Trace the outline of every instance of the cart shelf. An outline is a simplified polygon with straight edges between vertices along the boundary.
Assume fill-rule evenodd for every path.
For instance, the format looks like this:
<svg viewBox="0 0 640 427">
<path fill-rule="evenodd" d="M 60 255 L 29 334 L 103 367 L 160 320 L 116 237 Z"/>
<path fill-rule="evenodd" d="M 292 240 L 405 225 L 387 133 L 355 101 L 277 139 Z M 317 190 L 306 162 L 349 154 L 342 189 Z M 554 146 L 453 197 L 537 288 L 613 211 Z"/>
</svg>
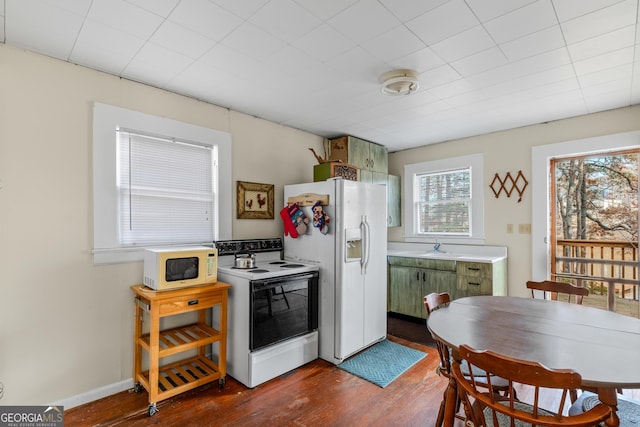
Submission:
<svg viewBox="0 0 640 427">
<path fill-rule="evenodd" d="M 157 411 L 156 403 L 160 401 L 216 380 L 223 386 L 226 374 L 226 334 L 228 289 L 232 286 L 226 283 L 218 282 L 212 285 L 204 285 L 168 291 L 154 291 L 142 285 L 131 286 L 135 294 L 134 353 L 134 388 L 138 393 L 144 388 L 149 394 L 149 415 L 154 415 Z M 160 331 L 160 318 L 187 312 L 197 312 L 197 322 Z M 161 365 L 161 358 L 184 352 L 190 350 L 196 351 L 197 355 L 175 362 Z M 206 323 L 207 313 L 213 306 L 219 306 L 219 331 Z M 219 347 L 217 363 L 205 356 L 206 345 L 217 343 Z M 149 317 L 149 333 L 142 334 L 144 317 Z M 149 370 L 141 371 L 142 362 L 145 353 L 148 358 Z"/>
</svg>

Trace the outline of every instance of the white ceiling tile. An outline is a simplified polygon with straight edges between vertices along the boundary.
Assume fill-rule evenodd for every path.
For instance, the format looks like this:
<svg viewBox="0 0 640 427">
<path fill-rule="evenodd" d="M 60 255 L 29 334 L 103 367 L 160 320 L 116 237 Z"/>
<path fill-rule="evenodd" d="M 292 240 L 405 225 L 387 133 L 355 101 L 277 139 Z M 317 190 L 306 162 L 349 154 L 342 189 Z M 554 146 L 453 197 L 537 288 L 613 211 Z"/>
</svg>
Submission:
<svg viewBox="0 0 640 427">
<path fill-rule="evenodd" d="M 409 68 L 421 73 L 437 68 L 445 64 L 444 60 L 436 54 L 432 49 L 427 47 L 404 57 L 389 62 L 390 68 Z"/>
<path fill-rule="evenodd" d="M 608 110 L 618 108 L 619 104 L 619 100 L 621 97 L 630 98 L 630 93 L 629 88 L 623 88 L 619 90 L 611 90 L 611 88 L 603 88 L 604 90 L 591 93 L 587 92 L 583 94 L 589 112 L 595 112 Z"/>
<path fill-rule="evenodd" d="M 259 61 L 222 44 L 218 44 L 201 57 L 199 62 L 200 62 L 208 66 L 211 66 L 233 75 L 244 76 L 252 69 L 260 67 L 260 63 Z"/>
<path fill-rule="evenodd" d="M 427 89 L 436 88 L 454 82 L 463 82 L 460 74 L 449 65 L 445 64 L 440 67 L 424 72 L 420 74 L 420 87 Z"/>
<path fill-rule="evenodd" d="M 270 0 L 240 0 L 242 1 L 234 0 L 209 0 L 213 3 L 223 8 L 244 19 L 247 19 L 255 13 L 266 4 Z"/>
<path fill-rule="evenodd" d="M 406 24 L 416 35 L 428 45 L 432 45 L 456 34 L 477 26 L 479 22 L 476 17 L 463 0 L 453 0 L 410 21 Z"/>
<path fill-rule="evenodd" d="M 404 57 L 412 53 L 417 52 L 425 48 L 425 44 L 404 26 L 399 26 L 381 35 L 367 41 L 362 42 L 361 46 L 366 50 L 383 61 L 392 61 L 398 58 Z"/>
<path fill-rule="evenodd" d="M 123 0 L 136 6 L 153 13 L 163 17 L 163 18 L 167 18 L 169 15 L 178 4 L 181 0 Z"/>
<path fill-rule="evenodd" d="M 49 3 L 51 6 L 65 10 L 72 13 L 80 15 L 85 16 L 91 6 L 92 0 L 67 0 L 63 1 L 53 0 L 31 0 L 28 5 L 29 7 L 34 8 L 40 8 L 41 3 Z M 4 6 L 5 1 L 3 0 L 0 4 Z M 12 0 L 7 0 L 7 3 L 11 1 Z"/>
<path fill-rule="evenodd" d="M 270 34 L 288 43 L 291 43 L 316 28 L 321 24 L 320 20 L 305 9 L 292 0 L 272 0 L 250 17 L 248 21 L 261 28 Z"/>
<path fill-rule="evenodd" d="M 376 1 L 360 1 L 327 21 L 331 26 L 357 43 L 361 43 L 397 27 L 400 23 L 396 17 Z"/>
<path fill-rule="evenodd" d="M 495 46 L 495 43 L 485 30 L 483 26 L 479 25 L 470 29 L 457 34 L 431 46 L 431 48 L 447 62 L 451 62 L 474 54 Z"/>
<path fill-rule="evenodd" d="M 541 0 L 518 9 L 514 11 L 491 20 L 485 23 L 486 28 L 497 43 L 501 44 L 553 26 L 558 23 L 550 0 Z"/>
<path fill-rule="evenodd" d="M 558 24 L 548 28 L 508 42 L 501 44 L 500 47 L 505 54 L 509 61 L 513 62 L 518 60 L 536 55 L 565 46 L 563 35 Z"/>
<path fill-rule="evenodd" d="M 507 0 L 509 1 L 501 0 L 466 0 L 467 3 L 481 22 L 485 22 L 513 11 L 536 1 L 538 0 Z"/>
<path fill-rule="evenodd" d="M 212 40 L 220 40 L 230 33 L 242 23 L 241 19 L 233 14 L 207 0 L 190 0 L 188 1 L 181 1 L 171 14 L 168 19 L 172 22 L 179 24 Z"/>
<path fill-rule="evenodd" d="M 148 39 L 151 36 L 163 21 L 162 17 L 121 0 L 93 0 L 87 18 L 104 24 L 123 32 L 131 34 L 137 37 Z"/>
<path fill-rule="evenodd" d="M 147 43 L 125 69 L 121 75 L 138 79 L 142 76 L 146 77 L 152 75 L 152 82 L 161 83 L 165 83 L 189 66 L 194 61 L 190 58 L 152 43 Z"/>
<path fill-rule="evenodd" d="M 575 71 L 578 76 L 616 67 L 621 65 L 633 63 L 634 57 L 634 47 L 629 47 L 615 51 L 614 51 L 579 61 L 574 62 Z"/>
<path fill-rule="evenodd" d="M 597 37 L 591 38 L 568 46 L 569 53 L 571 54 L 572 60 L 577 61 L 603 54 L 612 50 L 616 50 L 632 46 L 635 44 L 636 31 L 634 26 L 629 26 Z"/>
<path fill-rule="evenodd" d="M 610 6 L 620 2 L 623 0 L 553 0 L 554 7 L 561 23 Z"/>
<path fill-rule="evenodd" d="M 215 45 L 216 42 L 209 39 L 180 25 L 173 23 L 169 21 L 165 21 L 158 29 L 151 38 L 150 41 L 171 50 L 182 54 L 194 59 L 198 58 Z"/>
<path fill-rule="evenodd" d="M 262 60 L 285 46 L 283 42 L 259 28 L 249 23 L 245 22 L 238 27 L 222 41 L 222 44 L 255 59 Z"/>
<path fill-rule="evenodd" d="M 382 4 L 396 16 L 400 21 L 405 22 L 436 8 L 450 0 L 379 0 Z"/>
<path fill-rule="evenodd" d="M 440 99 L 445 100 L 461 94 L 466 93 L 472 92 L 474 88 L 467 80 L 463 79 L 456 79 L 444 84 L 440 84 L 429 89 L 429 92 L 433 94 Z"/>
<path fill-rule="evenodd" d="M 284 73 L 290 75 L 295 74 L 304 75 L 311 70 L 320 68 L 322 65 L 318 60 L 309 55 L 305 52 L 292 46 L 288 45 L 286 46 L 264 60 L 267 65 Z"/>
<path fill-rule="evenodd" d="M 328 25 L 323 24 L 307 34 L 292 43 L 296 48 L 300 49 L 320 61 L 324 61 L 341 54 L 353 48 L 356 45 L 352 41 Z"/>
<path fill-rule="evenodd" d="M 334 71 L 343 75 L 357 77 L 377 82 L 378 75 L 387 70 L 382 62 L 360 46 L 356 46 L 340 55 L 329 60 L 325 64 Z"/>
<path fill-rule="evenodd" d="M 608 7 L 562 23 L 561 25 L 567 44 L 571 45 L 583 40 L 601 35 L 637 23 L 637 0 L 626 0 Z"/>
<path fill-rule="evenodd" d="M 607 68 L 607 69 L 579 76 L 580 85 L 585 88 L 590 86 L 601 85 L 614 81 L 623 81 L 630 88 L 632 83 L 633 75 L 633 63 L 628 63 L 615 67 Z"/>
<path fill-rule="evenodd" d="M 350 7 L 360 0 L 325 0 L 321 1 L 315 0 L 294 0 L 300 5 L 322 20 L 327 20 Z M 236 0 L 228 0 L 231 1 L 238 1 Z"/>
<path fill-rule="evenodd" d="M 135 56 L 145 43 L 145 40 L 117 30 L 104 24 L 90 20 L 86 20 L 71 54 L 70 61 L 80 64 L 93 64 L 95 68 L 119 75 L 126 66 Z"/>
<path fill-rule="evenodd" d="M 488 70 L 493 69 L 508 63 L 508 61 L 503 52 L 499 48 L 494 47 L 459 60 L 451 62 L 452 67 L 458 71 L 463 76 L 468 76 L 481 73 Z"/>
<path fill-rule="evenodd" d="M 83 16 L 68 11 L 47 2 L 36 2 L 38 13 L 33 13 L 33 3 L 21 1 L 6 1 L 5 6 L 5 16 L 11 17 L 10 21 L 5 23 L 5 35 L 7 43 L 42 53 L 54 57 L 67 60 L 82 26 Z"/>
</svg>

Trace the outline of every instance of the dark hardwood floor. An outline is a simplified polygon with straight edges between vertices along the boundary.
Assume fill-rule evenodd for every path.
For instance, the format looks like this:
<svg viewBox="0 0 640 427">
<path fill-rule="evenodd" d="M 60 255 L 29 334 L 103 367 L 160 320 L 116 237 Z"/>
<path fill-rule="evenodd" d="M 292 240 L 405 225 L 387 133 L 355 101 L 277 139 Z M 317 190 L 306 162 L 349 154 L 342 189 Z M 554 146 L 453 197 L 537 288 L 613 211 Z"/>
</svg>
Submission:
<svg viewBox="0 0 640 427">
<path fill-rule="evenodd" d="M 432 341 L 423 323 L 415 323 L 403 319 L 389 318 L 389 340 L 423 351 L 428 355 L 386 387 L 381 388 L 342 370 L 330 363 L 319 359 L 250 390 L 227 375 L 225 387 L 221 390 L 216 382 L 157 403 L 158 412 L 150 418 L 147 414 L 148 398 L 146 391 L 135 393 L 126 391 L 65 411 L 65 426 L 265 426 L 433 426 L 447 381 L 435 373 L 438 362 L 437 350 L 429 345 Z"/>
</svg>

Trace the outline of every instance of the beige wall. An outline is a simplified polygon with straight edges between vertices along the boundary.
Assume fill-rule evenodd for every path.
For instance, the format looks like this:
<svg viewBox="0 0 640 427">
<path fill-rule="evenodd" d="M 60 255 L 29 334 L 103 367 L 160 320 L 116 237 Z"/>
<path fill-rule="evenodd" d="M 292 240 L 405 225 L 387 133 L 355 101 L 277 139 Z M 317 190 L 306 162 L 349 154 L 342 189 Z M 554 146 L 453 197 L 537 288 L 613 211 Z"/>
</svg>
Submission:
<svg viewBox="0 0 640 427">
<path fill-rule="evenodd" d="M 103 393 L 111 394 L 114 384 L 126 384 L 132 375 L 133 305 L 129 286 L 141 282 L 142 263 L 94 266 L 92 259 L 92 102 L 99 102 L 182 121 L 231 133 L 233 142 L 233 186 L 237 180 L 275 184 L 275 220 L 233 220 L 233 238 L 270 237 L 283 235 L 278 212 L 283 203 L 282 193 L 284 184 L 312 181 L 314 158 L 307 148 L 321 149 L 322 138 L 195 100 L 0 44 L 0 382 L 5 385 L 0 405 L 65 403 Z"/>
<path fill-rule="evenodd" d="M 626 108 L 530 126 L 437 144 L 389 154 L 389 173 L 403 176 L 403 165 L 476 153 L 484 153 L 485 213 L 485 236 L 487 245 L 508 246 L 508 269 L 509 295 L 527 296 L 525 282 L 531 278 L 531 243 L 532 235 L 518 233 L 519 224 L 531 224 L 531 189 L 534 184 L 531 180 L 532 147 L 636 130 L 640 130 L 640 106 L 635 106 L 630 108 Z M 489 185 L 497 172 L 502 178 L 508 171 L 515 177 L 520 169 L 529 182 L 520 203 L 515 193 L 509 198 L 503 193 L 496 199 Z M 397 227 L 388 229 L 388 241 L 403 241 L 403 228 Z M 511 234 L 507 233 L 507 224 L 513 224 L 514 230 Z"/>
</svg>

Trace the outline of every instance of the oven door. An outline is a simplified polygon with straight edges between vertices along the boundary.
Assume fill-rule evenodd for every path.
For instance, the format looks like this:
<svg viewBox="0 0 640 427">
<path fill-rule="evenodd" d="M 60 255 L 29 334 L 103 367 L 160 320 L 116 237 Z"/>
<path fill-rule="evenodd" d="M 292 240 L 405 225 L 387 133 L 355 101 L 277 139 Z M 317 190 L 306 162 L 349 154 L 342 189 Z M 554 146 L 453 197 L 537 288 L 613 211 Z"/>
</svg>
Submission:
<svg viewBox="0 0 640 427">
<path fill-rule="evenodd" d="M 250 350 L 254 351 L 288 339 L 306 334 L 317 329 L 318 325 L 318 272 L 310 272 L 260 280 L 250 280 L 251 297 L 250 304 Z"/>
</svg>

